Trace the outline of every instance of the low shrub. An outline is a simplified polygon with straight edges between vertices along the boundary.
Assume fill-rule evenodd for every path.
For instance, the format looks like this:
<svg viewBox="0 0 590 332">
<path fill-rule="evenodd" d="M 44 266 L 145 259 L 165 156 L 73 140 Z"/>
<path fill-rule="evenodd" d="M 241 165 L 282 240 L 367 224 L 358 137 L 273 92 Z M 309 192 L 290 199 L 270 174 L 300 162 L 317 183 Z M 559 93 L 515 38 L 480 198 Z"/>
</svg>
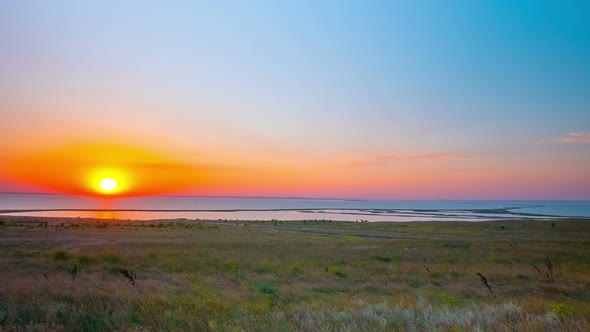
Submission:
<svg viewBox="0 0 590 332">
<path fill-rule="evenodd" d="M 52 256 L 54 260 L 60 261 L 64 261 L 69 259 L 69 256 L 67 252 L 63 250 L 57 250 L 53 252 Z"/>
</svg>

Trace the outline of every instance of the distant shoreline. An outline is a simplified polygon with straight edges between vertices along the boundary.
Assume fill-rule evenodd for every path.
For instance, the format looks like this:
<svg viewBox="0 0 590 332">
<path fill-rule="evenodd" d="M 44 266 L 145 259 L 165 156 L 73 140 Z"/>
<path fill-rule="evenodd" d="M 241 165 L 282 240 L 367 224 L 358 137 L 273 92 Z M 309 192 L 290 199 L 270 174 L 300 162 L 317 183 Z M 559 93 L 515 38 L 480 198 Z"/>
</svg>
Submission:
<svg viewBox="0 0 590 332">
<path fill-rule="evenodd" d="M 371 209 L 372 213 L 362 213 L 363 210 L 348 208 L 336 209 L 343 212 L 337 212 L 333 209 L 318 209 L 307 208 L 303 209 L 244 209 L 230 210 L 208 209 L 201 210 L 197 209 L 184 209 L 180 210 L 164 209 L 10 209 L 0 210 L 0 217 L 6 219 L 22 218 L 43 219 L 79 219 L 103 221 L 107 220 L 134 221 L 174 220 L 195 221 L 245 221 L 315 221 L 320 220 L 341 222 L 463 222 L 512 221 L 530 221 L 567 220 L 590 221 L 590 217 L 536 215 L 520 214 L 507 214 L 503 216 L 499 214 L 487 216 L 477 215 L 445 214 L 444 212 L 452 213 L 452 210 L 421 211 L 417 210 L 407 213 L 385 209 L 381 210 L 382 214 L 376 213 L 378 209 Z M 248 213 L 263 212 L 309 213 L 309 218 L 280 218 L 262 217 L 250 218 L 238 215 L 242 212 Z M 220 213 L 220 217 L 179 216 L 174 213 Z M 53 213 L 66 212 L 70 213 L 79 211 L 82 215 L 33 215 L 44 212 Z M 138 213 L 142 217 L 116 216 L 120 213 Z M 389 215 L 391 220 L 376 220 L 370 218 L 382 216 L 387 219 Z M 236 218 L 222 217 L 232 213 L 237 213 Z M 83 215 L 87 213 L 95 213 L 104 215 L 100 216 Z M 335 214 L 342 218 L 334 218 Z M 162 214 L 171 214 L 163 217 Z M 149 214 L 154 213 L 153 218 Z"/>
</svg>

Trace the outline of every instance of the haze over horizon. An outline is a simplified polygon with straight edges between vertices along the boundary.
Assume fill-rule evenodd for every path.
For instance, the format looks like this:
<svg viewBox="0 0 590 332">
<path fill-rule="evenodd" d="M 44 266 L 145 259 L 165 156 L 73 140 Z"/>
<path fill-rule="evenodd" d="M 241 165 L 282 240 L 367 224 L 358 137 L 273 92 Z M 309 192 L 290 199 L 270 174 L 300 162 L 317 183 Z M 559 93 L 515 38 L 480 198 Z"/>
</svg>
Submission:
<svg viewBox="0 0 590 332">
<path fill-rule="evenodd" d="M 273 196 L 379 199 L 590 199 L 590 3 L 583 1 L 471 1 L 423 2 L 301 1 L 282 3 L 267 1 L 242 2 L 136 1 L 6 1 L 0 5 L 0 192 L 41 192 L 86 195 L 107 194 L 96 185 L 107 178 L 117 180 L 115 195 Z"/>
</svg>

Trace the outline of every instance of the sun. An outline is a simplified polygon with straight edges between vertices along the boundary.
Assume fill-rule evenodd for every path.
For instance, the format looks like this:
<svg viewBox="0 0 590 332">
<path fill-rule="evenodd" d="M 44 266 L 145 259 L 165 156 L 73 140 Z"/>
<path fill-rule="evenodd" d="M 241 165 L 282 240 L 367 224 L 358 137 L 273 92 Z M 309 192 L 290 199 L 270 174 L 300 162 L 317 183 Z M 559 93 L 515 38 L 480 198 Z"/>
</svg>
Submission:
<svg viewBox="0 0 590 332">
<path fill-rule="evenodd" d="M 129 190 L 131 181 L 129 175 L 122 170 L 113 168 L 99 168 L 90 170 L 87 179 L 88 188 L 92 190 L 96 194 L 107 196 L 114 195 L 118 195 L 126 192 Z"/>
<path fill-rule="evenodd" d="M 118 185 L 116 180 L 115 180 L 112 178 L 105 178 L 100 181 L 99 185 L 101 189 L 107 192 L 110 192 L 116 189 Z"/>
</svg>

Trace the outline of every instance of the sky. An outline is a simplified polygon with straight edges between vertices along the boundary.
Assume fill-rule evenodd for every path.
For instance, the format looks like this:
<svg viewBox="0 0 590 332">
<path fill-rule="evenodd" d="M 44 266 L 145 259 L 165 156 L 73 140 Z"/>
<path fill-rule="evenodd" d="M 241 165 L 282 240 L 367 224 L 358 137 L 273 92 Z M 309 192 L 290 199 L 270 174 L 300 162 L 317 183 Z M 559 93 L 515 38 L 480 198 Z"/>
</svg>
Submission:
<svg viewBox="0 0 590 332">
<path fill-rule="evenodd" d="M 590 199 L 590 2 L 586 1 L 244 1 L 39 1 L 4 0 L 0 2 L 0 192 L 42 192 L 91 195 L 101 194 L 98 182 L 108 176 L 120 183 L 116 195 L 184 194 L 203 195 L 418 199 Z"/>
</svg>

